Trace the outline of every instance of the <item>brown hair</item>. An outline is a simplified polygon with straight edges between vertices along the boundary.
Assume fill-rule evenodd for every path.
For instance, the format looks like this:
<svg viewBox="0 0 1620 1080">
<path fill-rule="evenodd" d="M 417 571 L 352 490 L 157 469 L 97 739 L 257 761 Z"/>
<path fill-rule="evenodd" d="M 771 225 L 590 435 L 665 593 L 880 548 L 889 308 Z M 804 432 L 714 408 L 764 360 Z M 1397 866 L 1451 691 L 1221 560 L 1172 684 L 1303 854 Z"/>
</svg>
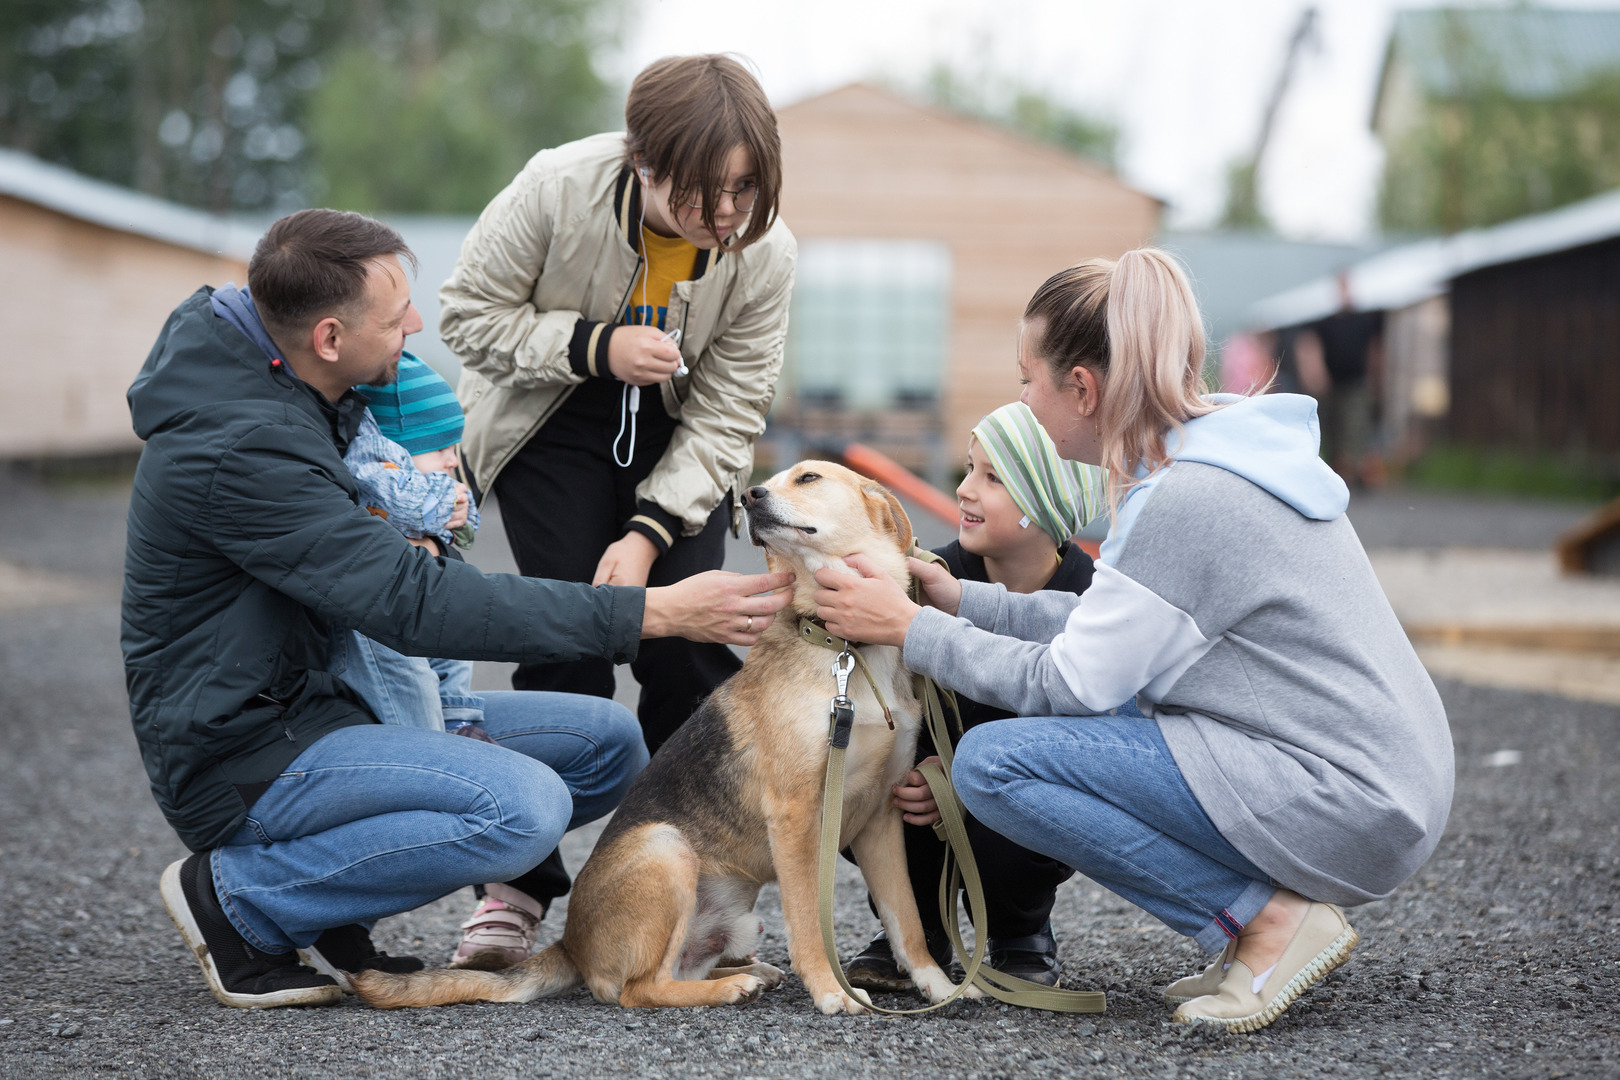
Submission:
<svg viewBox="0 0 1620 1080">
<path fill-rule="evenodd" d="M 1053 275 L 1039 288 L 1026 307 L 1023 322 L 1031 355 L 1045 361 L 1056 386 L 1070 382 L 1074 366 L 1089 367 L 1106 386 L 1098 418 L 1105 467 L 1109 473 L 1110 509 L 1114 513 L 1130 489 L 1147 477 L 1136 475 L 1140 466 L 1150 475 L 1169 462 L 1164 433 L 1219 408 L 1202 397 L 1205 338 L 1193 291 L 1178 261 L 1160 249 L 1144 248 L 1127 252 L 1118 260 L 1092 259 Z"/>
<path fill-rule="evenodd" d="M 417 260 L 399 233 L 387 225 L 357 213 L 324 209 L 305 209 L 275 220 L 257 245 L 248 267 L 248 282 L 254 305 L 267 328 L 299 332 L 327 315 L 350 310 L 363 297 L 370 261 L 392 255 L 402 257 L 416 270 Z"/>
<path fill-rule="evenodd" d="M 729 247 L 737 251 L 764 236 L 776 219 L 782 174 L 779 133 L 775 115 L 759 82 L 736 57 L 720 54 L 663 58 L 646 67 L 633 81 L 626 104 L 625 163 L 632 167 L 646 167 L 655 180 L 672 179 L 670 212 L 701 197 L 703 225 L 712 230 L 729 155 L 741 145 L 753 158 L 753 179 L 759 190 L 747 224 Z"/>
</svg>

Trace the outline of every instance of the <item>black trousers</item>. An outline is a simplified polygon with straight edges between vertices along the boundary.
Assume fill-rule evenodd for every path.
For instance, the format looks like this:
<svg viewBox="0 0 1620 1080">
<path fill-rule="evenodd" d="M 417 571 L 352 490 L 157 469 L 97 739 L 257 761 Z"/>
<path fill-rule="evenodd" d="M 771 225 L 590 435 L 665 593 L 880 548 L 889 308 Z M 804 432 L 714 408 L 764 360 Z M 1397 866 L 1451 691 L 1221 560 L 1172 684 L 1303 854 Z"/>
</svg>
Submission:
<svg viewBox="0 0 1620 1080">
<path fill-rule="evenodd" d="M 978 869 L 985 898 L 987 937 L 1002 940 L 1033 936 L 1045 927 L 1055 902 L 1055 889 L 1075 873 L 1069 866 L 1019 845 L 989 828 L 964 811 L 965 827 Z M 910 880 L 925 935 L 943 935 L 944 925 L 939 911 L 938 892 L 947 846 L 930 827 L 905 823 L 902 827 Z M 936 752 L 927 730 L 920 733 L 916 757 L 918 762 Z M 968 727 L 977 726 L 972 715 L 964 718 Z M 967 896 L 963 889 L 962 898 L 966 907 Z M 877 911 L 869 896 L 874 915 Z M 854 860 L 846 848 L 845 856 Z"/>
<path fill-rule="evenodd" d="M 620 424 L 621 384 L 593 380 L 582 385 L 503 470 L 493 485 L 508 540 L 522 575 L 589 583 L 607 546 L 624 535 L 623 525 L 636 511 L 635 489 L 666 451 L 677 424 L 663 411 L 656 389 L 644 391 L 630 466 L 618 466 L 611 449 Z M 649 752 L 655 752 L 718 684 L 740 669 L 741 663 L 726 646 L 671 638 L 643 641 L 631 669 L 641 686 L 638 716 Z M 648 586 L 666 585 L 722 565 L 731 507 L 721 504 L 698 536 L 678 539 L 652 566 Z M 519 666 L 511 681 L 516 690 L 569 692 L 612 698 L 615 691 L 614 664 L 605 658 Z M 546 905 L 569 891 L 572 884 L 559 852 L 554 851 L 542 864 L 508 883 Z M 622 459 L 629 439 L 618 446 Z"/>
<path fill-rule="evenodd" d="M 637 512 L 634 490 L 661 458 L 677 425 L 664 413 L 655 390 L 645 390 L 631 465 L 622 469 L 613 459 L 612 443 L 619 426 L 619 384 L 595 381 L 584 384 L 515 456 L 494 483 L 503 523 L 520 571 L 523 575 L 589 583 L 607 546 L 624 535 L 624 523 Z M 678 637 L 644 641 L 630 668 L 641 686 L 638 716 L 649 752 L 655 752 L 718 684 L 740 669 L 741 662 L 725 645 L 692 643 Z M 723 502 L 697 536 L 681 538 L 652 566 L 648 586 L 666 585 L 722 565 L 731 507 Z M 513 678 L 514 689 L 579 693 L 612 698 L 615 688 L 613 664 L 605 658 L 520 666 Z"/>
</svg>

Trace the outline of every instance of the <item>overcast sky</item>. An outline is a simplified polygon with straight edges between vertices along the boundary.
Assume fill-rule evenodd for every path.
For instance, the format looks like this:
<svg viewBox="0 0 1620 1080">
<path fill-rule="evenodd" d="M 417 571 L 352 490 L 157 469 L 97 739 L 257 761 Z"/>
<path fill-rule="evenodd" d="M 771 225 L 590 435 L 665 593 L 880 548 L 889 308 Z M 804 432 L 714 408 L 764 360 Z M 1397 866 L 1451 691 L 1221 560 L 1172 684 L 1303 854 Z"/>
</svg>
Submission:
<svg viewBox="0 0 1620 1080">
<path fill-rule="evenodd" d="M 916 85 L 935 61 L 1016 74 L 1032 88 L 1115 121 L 1123 131 L 1120 166 L 1127 180 L 1168 201 L 1171 226 L 1210 225 L 1221 211 L 1227 162 L 1253 147 L 1265 99 L 1282 64 L 1286 43 L 1305 5 L 1301 0 L 643 0 L 620 62 L 625 79 L 659 55 L 730 50 L 751 58 L 778 107 L 856 79 L 879 78 Z M 1375 86 L 1395 10 L 1425 4 L 1388 0 L 1319 0 L 1318 47 L 1303 56 L 1261 171 L 1262 204 L 1281 231 L 1300 238 L 1359 239 L 1371 234 L 1381 153 L 1368 125 Z M 1561 0 L 1560 6 L 1613 6 L 1614 0 Z"/>
</svg>

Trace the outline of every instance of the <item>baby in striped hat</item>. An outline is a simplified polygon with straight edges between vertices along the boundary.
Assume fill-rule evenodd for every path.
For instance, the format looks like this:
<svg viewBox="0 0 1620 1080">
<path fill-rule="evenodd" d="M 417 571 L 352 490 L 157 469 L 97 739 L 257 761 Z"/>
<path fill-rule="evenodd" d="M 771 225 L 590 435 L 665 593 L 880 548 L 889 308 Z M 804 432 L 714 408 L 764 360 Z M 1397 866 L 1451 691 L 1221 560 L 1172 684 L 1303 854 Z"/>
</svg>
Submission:
<svg viewBox="0 0 1620 1080">
<path fill-rule="evenodd" d="M 345 454 L 345 463 L 358 484 L 360 505 L 411 539 L 435 538 L 442 544 L 469 547 L 480 521 L 468 487 L 455 478 L 465 418 L 452 389 L 438 373 L 410 352 L 402 354 L 395 383 L 355 388 L 369 403 L 357 434 Z M 352 630 L 337 636 L 328 669 L 354 689 L 380 721 L 391 724 L 454 731 L 477 737 L 482 734 L 483 700 L 471 691 L 472 662 L 406 656 Z"/>
<path fill-rule="evenodd" d="M 464 428 L 464 415 L 452 388 L 434 369 L 407 351 L 401 354 L 396 381 L 387 385 L 355 387 L 368 402 L 367 414 L 344 458 L 360 489 L 362 507 L 383 518 L 411 539 L 434 537 L 447 545 L 453 542 L 463 548 L 471 546 L 480 519 L 467 486 L 456 479 L 459 446 Z"/>
</svg>

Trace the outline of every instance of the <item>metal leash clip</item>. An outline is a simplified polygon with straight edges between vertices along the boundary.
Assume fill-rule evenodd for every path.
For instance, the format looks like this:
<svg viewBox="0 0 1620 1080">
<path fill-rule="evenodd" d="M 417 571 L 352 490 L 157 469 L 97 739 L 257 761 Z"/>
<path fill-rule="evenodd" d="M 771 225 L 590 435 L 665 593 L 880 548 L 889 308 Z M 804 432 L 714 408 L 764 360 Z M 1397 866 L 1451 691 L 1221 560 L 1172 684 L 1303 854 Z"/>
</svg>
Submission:
<svg viewBox="0 0 1620 1080">
<path fill-rule="evenodd" d="M 829 722 L 829 742 L 835 748 L 844 749 L 848 747 L 854 719 L 853 703 L 847 693 L 849 679 L 855 667 L 854 653 L 847 647 L 834 658 L 832 667 L 837 687 L 837 695 L 831 700 Z"/>
</svg>

